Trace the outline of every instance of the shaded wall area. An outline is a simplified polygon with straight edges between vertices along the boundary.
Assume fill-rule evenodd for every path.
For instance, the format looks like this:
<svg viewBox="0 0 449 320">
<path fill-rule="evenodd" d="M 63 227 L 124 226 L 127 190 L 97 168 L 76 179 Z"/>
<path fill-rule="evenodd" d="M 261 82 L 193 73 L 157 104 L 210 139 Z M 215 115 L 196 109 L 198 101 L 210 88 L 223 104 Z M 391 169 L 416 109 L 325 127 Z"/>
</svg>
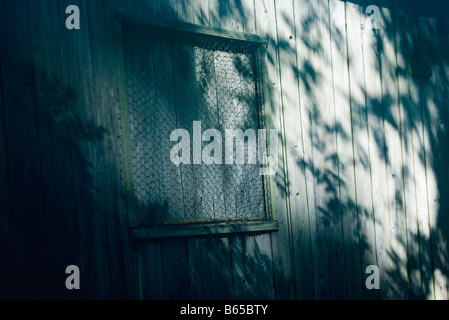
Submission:
<svg viewBox="0 0 449 320">
<path fill-rule="evenodd" d="M 287 1 L 264 0 L 138 1 L 18 1 L 0 2 L 0 219 L 0 296 L 7 298 L 51 298 L 176 299 L 180 298 L 355 299 L 448 299 L 449 172 L 446 163 L 449 158 L 448 115 L 448 69 L 449 63 L 447 6 L 437 1 L 433 4 L 383 0 L 373 1 L 307 0 Z M 279 129 L 279 167 L 272 192 L 273 205 L 280 229 L 274 233 L 142 241 L 136 242 L 129 238 L 120 133 L 119 84 L 123 76 L 118 68 L 113 16 L 116 11 L 151 18 L 156 17 L 257 34 L 268 40 L 266 63 L 271 110 L 267 112 L 269 127 Z M 79 265 L 81 272 L 81 290 L 70 291 L 65 288 L 65 267 L 72 264 Z M 78 4 L 81 12 L 81 30 L 65 29 L 65 7 Z M 365 268 L 376 264 L 380 271 L 380 290 L 367 290 Z M 365 10 L 368 5 L 379 6 L 379 29 L 373 29 Z"/>
</svg>

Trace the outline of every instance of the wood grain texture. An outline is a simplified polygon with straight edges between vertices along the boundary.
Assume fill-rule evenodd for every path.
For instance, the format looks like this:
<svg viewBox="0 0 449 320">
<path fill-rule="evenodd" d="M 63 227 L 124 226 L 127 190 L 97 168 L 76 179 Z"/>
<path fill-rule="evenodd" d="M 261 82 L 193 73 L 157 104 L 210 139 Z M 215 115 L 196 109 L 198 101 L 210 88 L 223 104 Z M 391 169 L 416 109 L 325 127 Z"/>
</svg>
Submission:
<svg viewBox="0 0 449 320">
<path fill-rule="evenodd" d="M 447 285 L 448 281 L 447 264 L 448 259 L 447 248 L 447 212 L 447 175 L 447 166 L 444 164 L 447 158 L 447 133 L 446 128 L 448 123 L 447 104 L 447 94 L 440 89 L 447 84 L 447 76 L 444 70 L 447 65 L 447 49 L 442 49 L 448 41 L 447 35 L 443 33 L 444 27 L 448 25 L 436 19 L 431 19 L 430 24 L 430 48 L 433 68 L 432 78 L 427 82 L 424 88 L 424 99 L 425 103 L 423 112 L 427 129 L 427 138 L 429 142 L 426 152 L 427 160 L 427 173 L 429 216 L 429 221 L 431 233 L 432 257 L 434 267 L 433 272 L 435 299 L 439 300 L 447 299 L 448 290 Z M 436 91 L 440 92 L 438 94 L 430 93 Z"/>
<path fill-rule="evenodd" d="M 49 7 L 37 2 L 30 2 L 30 15 L 32 47 L 35 75 L 37 122 L 39 129 L 40 144 L 44 191 L 43 196 L 45 204 L 45 214 L 48 218 L 48 231 L 47 236 L 53 244 L 50 269 L 53 274 L 58 275 L 52 283 L 53 294 L 65 298 L 75 298 L 79 295 L 71 293 L 61 285 L 65 280 L 65 268 L 69 265 L 78 263 L 80 256 L 78 240 L 78 233 L 76 205 L 71 196 L 75 191 L 73 180 L 74 169 L 70 164 L 70 142 L 73 138 L 69 130 L 70 122 L 73 118 L 67 115 L 71 106 L 71 99 L 70 94 L 62 82 L 63 72 L 63 55 L 60 49 L 60 41 L 64 34 L 63 29 L 58 28 L 57 19 L 52 19 L 41 21 L 40 16 L 59 16 L 57 7 Z M 47 34 L 54 31 L 54 42 L 46 43 Z M 66 119 L 64 125 L 57 122 L 58 117 Z M 65 204 L 59 199 L 68 199 Z"/>
<path fill-rule="evenodd" d="M 280 228 L 279 232 L 272 234 L 274 278 L 276 289 L 276 299 L 292 299 L 295 295 L 294 270 L 293 266 L 292 245 L 292 240 L 289 236 L 289 231 L 291 227 L 289 215 L 288 200 L 288 191 L 286 177 L 286 160 L 285 151 L 283 143 L 285 139 L 284 124 L 284 117 L 282 109 L 282 94 L 281 65 L 279 47 L 279 43 L 278 22 L 276 18 L 276 11 L 277 9 L 275 1 L 264 1 L 259 5 L 255 5 L 256 13 L 256 26 L 259 33 L 268 39 L 269 42 L 266 51 L 265 66 L 266 80 L 264 94 L 266 101 L 265 113 L 267 117 L 266 122 L 267 129 L 277 129 L 278 135 L 276 138 L 278 143 L 278 150 L 274 150 L 275 158 L 277 169 L 274 175 L 270 177 L 271 181 L 271 194 L 273 215 L 280 223 Z"/>
<path fill-rule="evenodd" d="M 373 218 L 372 191 L 371 180 L 371 165 L 369 157 L 369 141 L 367 119 L 364 69 L 361 24 L 362 22 L 362 8 L 356 5 L 348 3 L 346 7 L 347 30 L 348 42 L 348 55 L 351 98 L 352 118 L 352 128 L 353 126 L 352 141 L 354 150 L 356 189 L 356 195 L 357 217 L 359 228 L 359 241 L 361 253 L 362 271 L 362 279 L 365 279 L 365 270 L 367 266 L 376 264 L 374 223 Z M 364 286 L 364 296 L 370 294 Z"/>
<path fill-rule="evenodd" d="M 335 115 L 336 148 L 338 151 L 338 185 L 340 205 L 342 234 L 344 247 L 343 248 L 345 264 L 347 299 L 361 299 L 363 286 L 360 253 L 359 233 L 357 221 L 356 194 L 354 166 L 354 157 L 352 141 L 352 120 L 350 95 L 349 80 L 348 55 L 348 41 L 352 40 L 347 36 L 346 21 L 346 4 L 335 0 L 329 2 L 330 18 L 331 45 L 332 55 L 333 85 L 333 94 Z"/>
<path fill-rule="evenodd" d="M 376 212 L 376 224 L 377 252 L 380 271 L 380 286 L 384 289 L 380 291 L 381 299 L 387 299 L 395 295 L 395 281 L 394 270 L 396 266 L 394 259 L 391 253 L 394 230 L 392 223 L 392 217 L 396 209 L 395 203 L 396 199 L 396 184 L 395 173 L 400 162 L 400 136 L 398 132 L 398 95 L 396 90 L 397 72 L 396 53 L 395 48 L 396 44 L 394 40 L 395 35 L 394 12 L 390 9 L 385 9 L 381 11 L 379 37 L 378 41 L 382 41 L 382 51 L 380 55 L 382 90 L 382 111 L 385 145 L 385 149 L 384 153 L 386 173 L 379 176 L 384 178 L 386 183 L 386 190 L 380 190 L 382 196 L 382 192 L 386 192 L 387 197 L 386 202 L 387 212 L 379 212 L 377 208 L 379 205 L 375 206 Z"/>
<path fill-rule="evenodd" d="M 399 35 L 398 39 L 404 39 L 404 31 L 410 36 L 404 40 L 398 41 L 398 69 L 402 71 L 398 78 L 398 87 L 400 99 L 401 113 L 402 144 L 403 164 L 404 195 L 405 199 L 404 212 L 405 215 L 404 220 L 405 227 L 400 233 L 405 235 L 405 239 L 407 254 L 407 267 L 409 294 L 404 298 L 419 299 L 421 295 L 421 277 L 419 263 L 419 241 L 417 241 L 418 230 L 417 219 L 416 189 L 415 158 L 415 147 L 413 141 L 413 133 L 417 129 L 420 99 L 419 89 L 417 79 L 413 77 L 412 70 L 413 65 L 404 61 L 414 61 L 413 56 L 416 52 L 418 44 L 417 24 L 417 20 L 413 19 L 402 20 L 402 16 L 398 15 L 397 22 L 397 32 Z"/>
<path fill-rule="evenodd" d="M 9 164 L 9 180 L 11 208 L 10 215 L 11 223 L 10 227 L 11 237 L 6 244 L 14 242 L 15 257 L 11 257 L 10 265 L 16 275 L 12 275 L 10 291 L 11 297 L 25 296 L 29 298 L 47 297 L 51 296 L 51 286 L 46 286 L 51 282 L 49 259 L 49 240 L 46 236 L 47 232 L 47 218 L 44 211 L 42 169 L 40 158 L 39 129 L 36 122 L 37 116 L 35 101 L 34 73 L 30 30 L 29 9 L 26 1 L 2 3 L 1 11 L 2 31 L 2 45 L 0 51 L 2 63 L 2 97 L 4 130 L 8 147 L 7 160 Z M 31 265 L 36 266 L 31 271 L 27 268 Z M 26 291 L 20 290 L 21 286 L 27 287 Z"/>
<path fill-rule="evenodd" d="M 11 218 L 12 210 L 10 201 L 9 180 L 10 182 L 8 159 L 8 151 L 6 131 L 5 112 L 3 104 L 3 90 L 2 79 L 0 76 L 0 174 L 3 178 L 0 183 L 0 223 L 1 233 L 0 231 L 1 241 L 4 244 L 0 252 L 1 259 L 3 262 L 1 266 L 2 274 L 7 275 L 3 277 L 0 283 L 1 290 L 0 295 L 2 298 L 12 294 L 14 275 L 12 268 L 12 263 L 15 259 L 14 250 L 14 244 L 12 240 L 13 228 Z M 0 59 L 0 75 L 2 75 L 2 62 Z M 6 261 L 10 261 L 7 265 Z"/>
<path fill-rule="evenodd" d="M 432 16 L 426 3 L 415 12 L 398 1 L 212 0 L 48 1 L 0 0 L 0 274 L 0 298 L 119 299 L 448 299 L 449 181 L 448 107 L 449 61 L 447 22 Z M 197 32 L 232 39 L 248 40 L 263 47 L 263 91 L 266 129 L 278 129 L 277 174 L 271 177 L 270 191 L 273 213 L 278 222 L 234 228 L 228 227 L 208 232 L 165 231 L 166 238 L 147 240 L 148 228 L 153 222 L 147 202 L 163 196 L 172 213 L 186 219 L 186 212 L 194 212 L 195 218 L 239 216 L 243 204 L 259 205 L 251 194 L 224 187 L 224 176 L 205 168 L 184 167 L 147 173 L 148 185 L 138 190 L 148 198 L 136 200 L 132 162 L 134 135 L 123 138 L 124 131 L 132 132 L 128 110 L 126 70 L 138 73 L 143 66 L 147 73 L 138 79 L 140 86 L 153 92 L 155 103 L 141 102 L 141 111 L 151 111 L 150 121 L 159 123 L 160 130 L 148 130 L 151 150 L 140 155 L 147 167 L 162 161 L 148 158 L 150 154 L 169 153 L 171 145 L 160 142 L 168 139 L 172 126 L 187 127 L 199 119 L 210 127 L 232 124 L 232 115 L 219 111 L 250 82 L 241 77 L 241 85 L 221 85 L 221 100 L 213 90 L 220 71 L 227 76 L 237 75 L 236 60 L 216 71 L 216 53 L 191 54 L 177 43 L 168 45 L 163 40 L 123 49 L 131 40 L 119 41 L 121 20 L 141 26 L 159 23 L 164 31 L 184 28 L 187 33 Z M 194 97 L 195 85 L 183 87 L 183 80 L 192 82 L 194 66 L 204 61 L 202 72 L 209 71 L 215 76 L 201 97 Z M 66 265 L 77 264 L 81 271 L 81 290 L 71 291 L 64 287 Z M 81 15 L 81 30 L 65 29 L 66 6 L 78 5 Z M 367 265 L 378 265 L 380 273 L 380 290 L 368 290 L 365 285 Z M 375 31 L 365 10 L 368 5 L 379 5 L 379 29 Z M 200 117 L 200 108 L 210 108 L 217 117 Z M 212 195 L 208 204 L 201 200 L 205 192 Z M 214 176 L 214 189 L 207 182 L 208 175 Z M 216 209 L 226 204 L 228 211 Z"/>
</svg>

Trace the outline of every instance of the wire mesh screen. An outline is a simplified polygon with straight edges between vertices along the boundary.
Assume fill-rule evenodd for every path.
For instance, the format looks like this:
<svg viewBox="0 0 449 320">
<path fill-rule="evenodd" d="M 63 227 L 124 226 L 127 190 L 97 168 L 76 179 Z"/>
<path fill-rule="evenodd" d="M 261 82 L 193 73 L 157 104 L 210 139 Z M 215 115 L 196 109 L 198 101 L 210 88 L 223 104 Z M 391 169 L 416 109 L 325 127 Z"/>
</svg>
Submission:
<svg viewBox="0 0 449 320">
<path fill-rule="evenodd" d="M 225 164 L 225 129 L 257 130 L 261 128 L 260 113 L 262 100 L 258 67 L 258 48 L 248 43 L 224 40 L 200 35 L 178 37 L 123 28 L 124 61 L 125 69 L 132 166 L 136 213 L 139 226 L 151 226 L 174 221 L 179 222 L 221 221 L 225 219 L 267 219 L 265 204 L 264 178 L 259 174 L 260 164 L 248 164 L 248 151 L 246 147 L 244 164 Z M 216 129 L 222 133 L 222 145 L 223 164 L 173 164 L 170 158 L 170 151 L 176 143 L 169 140 L 174 129 L 186 129 L 190 135 L 190 159 L 193 159 L 194 121 L 201 121 L 201 130 Z M 201 150 L 212 141 L 201 141 Z"/>
</svg>

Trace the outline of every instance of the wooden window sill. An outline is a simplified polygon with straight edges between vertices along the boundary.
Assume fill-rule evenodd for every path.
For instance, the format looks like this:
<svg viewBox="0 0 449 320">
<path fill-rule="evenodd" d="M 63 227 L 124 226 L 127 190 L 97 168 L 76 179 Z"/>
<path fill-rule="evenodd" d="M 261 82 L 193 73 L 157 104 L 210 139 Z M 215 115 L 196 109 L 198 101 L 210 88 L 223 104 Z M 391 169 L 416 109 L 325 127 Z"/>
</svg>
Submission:
<svg viewBox="0 0 449 320">
<path fill-rule="evenodd" d="M 134 239 L 140 240 L 149 239 L 196 236 L 219 235 L 221 236 L 230 234 L 243 233 L 247 234 L 250 233 L 267 233 L 277 231 L 279 226 L 278 221 L 258 221 L 256 222 L 219 223 L 211 224 L 175 224 L 171 225 L 147 228 L 141 228 L 131 229 L 131 234 Z"/>
</svg>

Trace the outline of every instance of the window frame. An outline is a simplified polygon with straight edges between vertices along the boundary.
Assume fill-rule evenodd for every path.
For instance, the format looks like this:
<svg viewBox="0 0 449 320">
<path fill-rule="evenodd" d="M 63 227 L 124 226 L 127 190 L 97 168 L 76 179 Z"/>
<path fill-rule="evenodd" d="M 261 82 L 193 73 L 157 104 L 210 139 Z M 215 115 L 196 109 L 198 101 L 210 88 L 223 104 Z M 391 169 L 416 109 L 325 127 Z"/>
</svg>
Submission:
<svg viewBox="0 0 449 320">
<path fill-rule="evenodd" d="M 138 227 L 136 212 L 133 202 L 134 188 L 131 151 L 132 146 L 130 137 L 129 114 L 126 98 L 124 54 L 122 31 L 124 26 L 142 31 L 149 31 L 174 35 L 179 35 L 184 33 L 214 37 L 247 43 L 258 47 L 260 58 L 260 65 L 257 71 L 260 72 L 260 86 L 264 97 L 268 97 L 269 92 L 266 67 L 266 50 L 269 42 L 257 35 L 239 32 L 175 21 L 157 19 L 157 20 L 115 12 L 114 17 L 114 40 L 117 63 L 118 77 L 120 125 L 121 129 L 122 155 L 128 226 L 133 239 L 148 239 L 174 237 L 217 235 L 224 235 L 240 233 L 267 233 L 279 230 L 279 224 L 276 220 L 274 202 L 272 198 L 273 192 L 273 177 L 269 175 L 263 176 L 264 198 L 266 219 L 210 219 L 199 221 L 177 221 L 169 222 L 153 227 Z M 272 110 L 270 99 L 263 99 L 262 105 L 257 105 L 260 121 L 265 123 L 267 128 L 268 120 L 266 114 Z M 267 151 L 270 147 L 269 136 L 267 133 Z"/>
</svg>

